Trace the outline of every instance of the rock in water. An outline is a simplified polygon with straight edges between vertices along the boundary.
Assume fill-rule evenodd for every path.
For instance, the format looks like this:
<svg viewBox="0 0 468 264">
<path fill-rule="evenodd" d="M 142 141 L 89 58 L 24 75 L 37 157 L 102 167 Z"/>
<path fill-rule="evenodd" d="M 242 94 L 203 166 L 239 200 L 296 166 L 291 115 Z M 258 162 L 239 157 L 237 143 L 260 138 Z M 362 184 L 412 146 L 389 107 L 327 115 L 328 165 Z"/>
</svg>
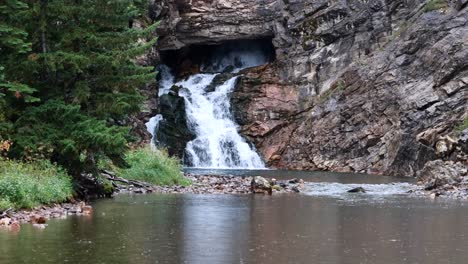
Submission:
<svg viewBox="0 0 468 264">
<path fill-rule="evenodd" d="M 7 217 L 3 217 L 5 218 L 0 219 L 0 226 L 6 226 L 10 225 L 11 219 Z"/>
<path fill-rule="evenodd" d="M 347 192 L 349 193 L 366 193 L 365 189 L 362 187 L 358 187 L 353 189 L 352 189 Z"/>
<path fill-rule="evenodd" d="M 272 193 L 272 187 L 269 182 L 269 181 L 264 178 L 260 176 L 256 176 L 252 179 L 251 184 L 251 191 L 254 193 L 263 193 L 271 195 Z"/>
</svg>

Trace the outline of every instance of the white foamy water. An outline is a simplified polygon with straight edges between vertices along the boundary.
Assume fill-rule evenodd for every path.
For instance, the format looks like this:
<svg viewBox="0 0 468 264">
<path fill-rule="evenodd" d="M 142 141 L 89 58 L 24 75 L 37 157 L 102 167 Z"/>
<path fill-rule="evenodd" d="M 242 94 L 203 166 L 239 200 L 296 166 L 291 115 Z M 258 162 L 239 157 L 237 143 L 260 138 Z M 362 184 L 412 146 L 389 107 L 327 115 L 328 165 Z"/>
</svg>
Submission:
<svg viewBox="0 0 468 264">
<path fill-rule="evenodd" d="M 201 70 L 204 72 L 222 72 L 226 71 L 227 67 L 231 67 L 233 69 L 229 72 L 237 73 L 243 69 L 244 69 L 261 65 L 269 60 L 265 54 L 261 53 L 254 49 L 242 49 L 244 50 L 231 51 L 225 54 L 222 54 L 218 51 L 216 56 L 210 61 L 209 65 L 202 65 Z M 256 48 L 261 48 L 260 46 Z"/>
<path fill-rule="evenodd" d="M 350 184 L 334 183 L 320 182 L 318 183 L 307 183 L 303 192 L 304 194 L 314 196 L 325 196 L 336 197 L 341 198 L 354 196 L 358 195 L 363 197 L 368 196 L 380 197 L 387 196 L 391 196 L 408 194 L 410 191 L 415 190 L 420 188 L 419 186 L 409 183 L 397 183 L 375 184 Z M 365 189 L 366 193 L 348 193 L 348 191 L 357 187 L 361 187 Z"/>
<path fill-rule="evenodd" d="M 195 133 L 196 139 L 188 143 L 186 150 L 187 157 L 195 167 L 238 168 L 263 168 L 264 164 L 259 156 L 239 134 L 237 128 L 230 110 L 230 104 L 228 95 L 234 88 L 238 77 L 234 77 L 217 87 L 215 91 L 208 93 L 204 91 L 206 87 L 216 75 L 202 74 L 198 74 L 189 78 L 187 81 L 179 83 L 177 85 L 188 88 L 188 92 L 182 94 L 185 99 L 187 116 L 191 130 Z"/>
<path fill-rule="evenodd" d="M 159 114 L 153 117 L 145 124 L 148 132 L 152 135 L 151 143 L 150 143 L 153 148 L 156 145 L 154 144 L 156 129 L 157 131 L 160 121 L 164 120 L 163 119 L 163 116 Z"/>
<path fill-rule="evenodd" d="M 167 94 L 170 90 L 173 85 L 174 85 L 175 79 L 171 72 L 171 70 L 168 66 L 164 65 L 160 65 L 157 69 L 160 75 L 159 89 L 158 94 L 159 97 L 164 94 Z"/>
<path fill-rule="evenodd" d="M 189 129 L 195 134 L 196 138 L 188 143 L 186 147 L 186 159 L 192 167 L 209 168 L 230 168 L 259 169 L 265 168 L 263 161 L 255 151 L 238 132 L 238 128 L 232 116 L 229 95 L 235 87 L 238 76 L 234 76 L 216 87 L 214 91 L 208 91 L 207 88 L 218 74 L 213 72 L 220 72 L 228 70 L 229 72 L 236 73 L 243 69 L 264 64 L 269 60 L 262 52 L 251 50 L 231 51 L 223 56 L 214 57 L 209 64 L 202 67 L 202 71 L 209 72 L 192 75 L 187 79 L 174 84 L 174 77 L 167 66 L 161 66 L 159 70 L 161 74 L 159 96 L 168 93 L 173 85 L 184 88 L 179 93 L 185 100 L 187 120 Z"/>
</svg>

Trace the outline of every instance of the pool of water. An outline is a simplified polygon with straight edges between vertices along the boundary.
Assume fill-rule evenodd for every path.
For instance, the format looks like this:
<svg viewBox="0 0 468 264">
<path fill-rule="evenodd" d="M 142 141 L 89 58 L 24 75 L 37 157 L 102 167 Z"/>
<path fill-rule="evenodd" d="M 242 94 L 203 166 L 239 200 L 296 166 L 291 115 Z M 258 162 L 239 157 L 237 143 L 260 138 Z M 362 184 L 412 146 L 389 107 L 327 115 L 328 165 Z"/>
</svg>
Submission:
<svg viewBox="0 0 468 264">
<path fill-rule="evenodd" d="M 211 263 L 439 263 L 465 263 L 468 258 L 468 204 L 460 201 L 444 200 L 433 200 L 408 194 L 407 190 L 415 187 L 410 183 L 391 178 L 359 175 L 356 179 L 349 179 L 350 175 L 331 175 L 332 181 L 313 181 L 307 184 L 302 194 L 263 195 L 194 195 L 190 194 L 168 195 L 121 195 L 111 199 L 94 201 L 94 215 L 50 221 L 47 229 L 39 230 L 25 224 L 19 233 L 0 231 L 0 263 Z M 368 192 L 364 194 L 346 193 L 353 186 L 363 186 Z"/>
</svg>

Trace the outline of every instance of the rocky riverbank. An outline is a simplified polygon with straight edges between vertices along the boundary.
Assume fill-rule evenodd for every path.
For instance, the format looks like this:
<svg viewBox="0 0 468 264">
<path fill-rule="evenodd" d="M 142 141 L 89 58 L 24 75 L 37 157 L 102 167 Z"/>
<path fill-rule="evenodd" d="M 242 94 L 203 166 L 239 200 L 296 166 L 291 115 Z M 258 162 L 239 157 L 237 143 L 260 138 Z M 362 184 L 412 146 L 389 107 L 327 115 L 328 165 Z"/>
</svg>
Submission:
<svg viewBox="0 0 468 264">
<path fill-rule="evenodd" d="M 300 179 L 295 179 L 278 181 L 274 179 L 267 180 L 260 176 L 252 177 L 224 176 L 200 175 L 184 174 L 193 183 L 189 186 L 157 186 L 142 182 L 128 180 L 116 177 L 109 177 L 115 187 L 116 194 L 125 193 L 134 193 L 139 194 L 154 193 L 177 194 L 237 194 L 260 193 L 266 194 L 289 193 L 299 193 L 304 187 L 304 181 Z M 29 223 L 35 227 L 41 229 L 47 227 L 47 221 L 51 219 L 63 219 L 71 215 L 87 216 L 92 214 L 92 207 L 82 202 L 77 202 L 39 206 L 33 209 L 27 210 L 18 210 L 10 209 L 0 214 L 0 228 L 16 231 L 20 231 L 20 224 Z"/>
<path fill-rule="evenodd" d="M 299 193 L 304 186 L 304 182 L 302 179 L 278 180 L 273 179 L 267 180 L 265 178 L 257 176 L 255 177 L 228 176 L 202 175 L 185 174 L 185 177 L 191 180 L 192 184 L 189 186 L 142 186 L 126 185 L 116 184 L 117 193 L 126 193 L 130 192 L 135 193 L 174 193 L 205 194 L 237 194 L 260 193 L 270 194 L 283 193 Z"/>
<path fill-rule="evenodd" d="M 44 205 L 31 209 L 27 209 L 19 210 L 9 209 L 0 214 L 0 229 L 8 229 L 12 231 L 20 231 L 20 224 L 30 223 L 35 227 L 41 229 L 45 228 L 47 225 L 47 221 L 51 219 L 63 219 L 71 215 L 88 215 L 92 214 L 92 207 L 82 202 L 73 201 L 67 203 L 48 205 Z"/>
<path fill-rule="evenodd" d="M 301 179 L 280 180 L 268 179 L 258 176 L 254 177 L 203 175 L 184 174 L 193 183 L 188 186 L 157 186 L 142 182 L 128 180 L 116 177 L 109 177 L 114 184 L 116 194 L 130 193 L 141 194 L 152 193 L 175 194 L 246 194 L 255 193 L 269 195 L 295 193 L 300 193 L 304 188 L 305 182 Z M 461 163 L 439 161 L 429 163 L 421 173 L 419 184 L 424 186 L 424 189 L 413 190 L 414 194 L 436 198 L 436 197 L 460 199 L 468 199 L 468 168 Z M 63 219 L 71 215 L 86 216 L 92 214 L 92 207 L 82 202 L 75 202 L 36 207 L 31 210 L 8 210 L 0 214 L 0 228 L 19 231 L 20 224 L 29 223 L 39 229 L 45 228 L 49 219 Z"/>
</svg>

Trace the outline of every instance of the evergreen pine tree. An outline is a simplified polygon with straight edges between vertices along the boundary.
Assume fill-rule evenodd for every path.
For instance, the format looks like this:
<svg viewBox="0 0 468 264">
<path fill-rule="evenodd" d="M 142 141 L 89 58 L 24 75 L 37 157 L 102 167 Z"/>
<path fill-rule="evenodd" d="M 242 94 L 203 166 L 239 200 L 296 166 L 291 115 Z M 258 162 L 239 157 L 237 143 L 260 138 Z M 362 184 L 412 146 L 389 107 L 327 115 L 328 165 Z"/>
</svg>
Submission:
<svg viewBox="0 0 468 264">
<path fill-rule="evenodd" d="M 31 95 L 35 90 L 23 82 L 22 76 L 17 73 L 15 65 L 19 62 L 28 60 L 26 55 L 31 49 L 31 44 L 27 42 L 27 33 L 21 27 L 21 23 L 19 20 L 21 11 L 25 10 L 29 7 L 23 2 L 18 0 L 4 0 L 0 5 L 0 141 L 9 139 L 11 133 L 12 121 L 18 113 L 15 109 L 23 107 L 23 101 L 30 102 L 39 100 Z"/>
<path fill-rule="evenodd" d="M 118 0 L 114 1 L 94 0 L 24 0 L 29 6 L 20 16 L 33 48 L 29 53 L 26 61 L 15 65 L 16 72 L 21 73 L 26 82 L 37 89 L 35 95 L 42 100 L 25 109 L 15 124 L 14 146 L 11 153 L 14 157 L 31 158 L 48 158 L 59 163 L 68 169 L 73 175 L 80 175 L 82 171 L 95 172 L 97 161 L 101 158 L 110 158 L 115 161 L 122 161 L 121 157 L 127 147 L 128 129 L 113 126 L 128 115 L 138 111 L 143 98 L 138 89 L 149 81 L 154 80 L 155 74 L 152 68 L 139 66 L 135 63 L 135 58 L 145 52 L 156 40 L 142 42 L 155 31 L 156 25 L 149 25 L 144 29 L 131 28 L 132 21 L 141 15 L 143 2 L 138 0 Z"/>
<path fill-rule="evenodd" d="M 66 103 L 78 104 L 90 115 L 101 118 L 121 118 L 127 115 L 138 111 L 143 98 L 136 89 L 154 78 L 153 68 L 139 66 L 135 64 L 134 59 L 145 52 L 157 40 L 155 39 L 147 43 L 138 41 L 154 32 L 156 25 L 152 25 L 143 30 L 128 27 L 132 20 L 140 15 L 141 10 L 137 8 L 141 1 L 129 0 L 108 1 L 100 0 L 42 0 L 40 1 L 31 1 L 31 21 L 29 31 L 33 37 L 34 57 L 36 64 L 31 67 L 37 69 L 37 74 L 31 77 L 35 80 L 40 80 L 40 97 L 45 99 L 54 98 L 59 98 Z"/>
</svg>

